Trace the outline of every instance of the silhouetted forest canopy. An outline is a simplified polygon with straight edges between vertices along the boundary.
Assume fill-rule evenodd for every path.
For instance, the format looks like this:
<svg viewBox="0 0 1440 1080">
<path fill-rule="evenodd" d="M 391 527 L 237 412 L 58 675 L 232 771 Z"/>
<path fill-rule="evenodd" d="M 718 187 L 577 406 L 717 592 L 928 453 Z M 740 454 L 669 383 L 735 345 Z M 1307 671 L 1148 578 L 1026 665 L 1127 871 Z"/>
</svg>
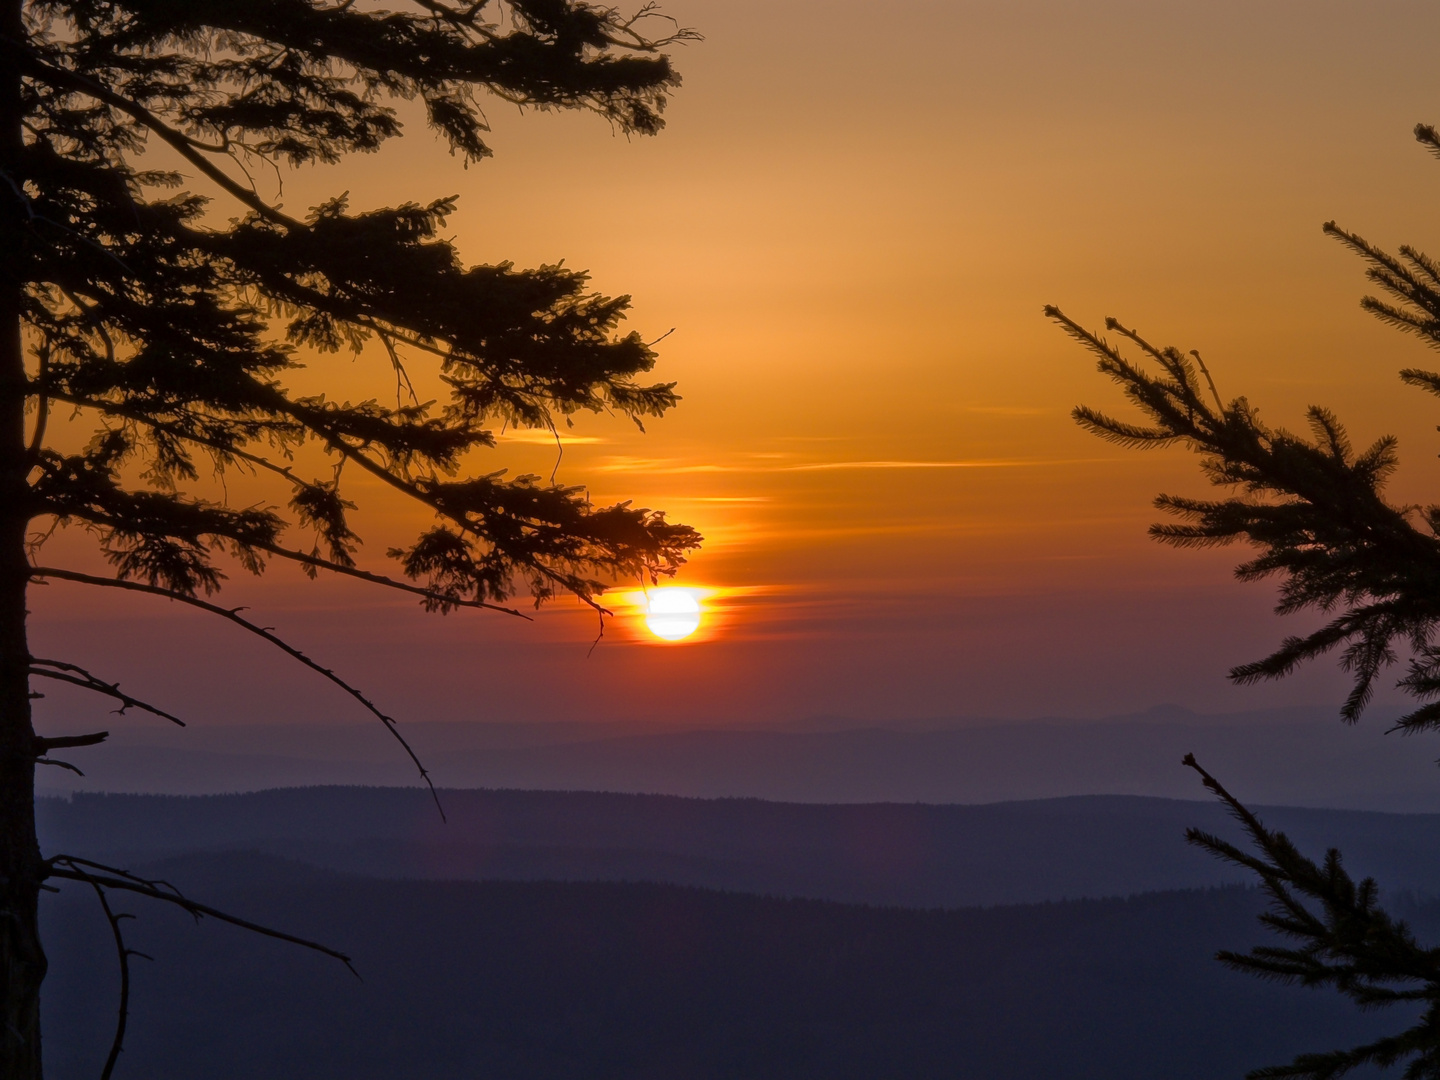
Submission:
<svg viewBox="0 0 1440 1080">
<path fill-rule="evenodd" d="M 1043 1075 L 1088 1080 L 1210 1080 L 1329 1039 L 1373 1039 L 1394 1016 L 1356 1014 L 1340 1001 L 1311 999 L 1225 971 L 1212 961 L 1217 947 L 1254 938 L 1263 896 L 1242 887 L 983 909 L 925 910 L 860 906 L 631 882 L 384 881 L 317 871 L 294 862 L 232 852 L 147 865 L 144 871 L 185 881 L 230 907 L 349 943 L 366 982 L 355 982 L 319 958 L 161 912 L 133 930 L 136 946 L 158 958 L 138 970 L 131 1055 L 164 1076 L 225 1079 L 269 1075 L 364 1080 L 408 1074 L 455 1080 L 482 1072 L 520 1080 L 645 1077 L 709 1080 L 906 1077 L 1020 1080 Z M 67 895 L 47 910 L 58 942 L 51 1025 L 66 1048 L 53 1064 L 61 1080 L 90 1076 L 109 1036 L 113 988 L 93 978 L 93 957 L 105 955 L 108 931 L 91 904 Z M 1422 924 L 1436 925 L 1432 903 L 1405 910 Z"/>
</svg>

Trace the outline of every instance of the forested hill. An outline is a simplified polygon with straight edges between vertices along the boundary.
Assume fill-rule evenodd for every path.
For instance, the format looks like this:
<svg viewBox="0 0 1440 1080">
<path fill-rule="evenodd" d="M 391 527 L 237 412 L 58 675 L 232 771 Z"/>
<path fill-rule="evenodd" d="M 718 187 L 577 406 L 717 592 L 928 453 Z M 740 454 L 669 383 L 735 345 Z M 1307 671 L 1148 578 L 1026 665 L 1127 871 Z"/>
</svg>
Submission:
<svg viewBox="0 0 1440 1080">
<path fill-rule="evenodd" d="M 195 896 L 351 951 L 363 982 L 323 957 L 131 899 L 120 906 L 143 917 L 125 925 L 132 945 L 155 959 L 133 963 L 130 1035 L 117 1077 L 217 1080 L 303 1077 L 307 1080 L 811 1080 L 1218 1080 L 1310 1050 L 1355 1044 L 1396 1026 L 1402 1018 L 1383 1012 L 1363 1014 L 1328 995 L 1265 983 L 1225 970 L 1211 958 L 1216 948 L 1256 942 L 1260 896 L 1240 888 L 977 910 L 919 911 L 768 898 L 648 884 L 384 881 L 333 874 L 259 855 L 191 856 L 148 868 Z M 114 945 L 88 889 L 70 886 L 43 901 L 52 961 L 43 1019 L 54 1080 L 88 1080 L 98 1074 L 115 1017 Z M 1434 926 L 1434 909 L 1410 910 L 1423 932 Z"/>
<path fill-rule="evenodd" d="M 250 850 L 369 876 L 421 879 L 651 881 L 775 895 L 926 907 L 1025 902 L 1209 886 L 1246 879 L 1182 841 L 1190 824 L 1233 835 L 1234 825 L 1214 803 L 1117 796 L 1096 796 L 982 805 L 866 804 L 825 805 L 583 792 L 442 790 L 448 824 L 422 789 L 294 788 L 226 796 L 86 795 L 42 800 L 38 806 L 44 848 L 124 863 L 147 862 L 188 853 Z M 1353 873 L 1374 875 L 1387 890 L 1440 894 L 1440 816 L 1262 807 L 1261 815 L 1315 855 L 1338 845 Z"/>
<path fill-rule="evenodd" d="M 354 953 L 363 983 L 326 958 L 117 894 L 130 946 L 156 959 L 132 963 L 131 1033 L 118 1076 L 216 1080 L 303 1076 L 310 1080 L 474 1080 L 893 1080 L 1091 1080 L 1218 1080 L 1307 1051 L 1353 1044 L 1399 1026 L 1388 1014 L 1361 1014 L 1326 995 L 1259 982 L 1220 967 L 1213 953 L 1261 941 L 1259 894 L 1231 884 L 1225 869 L 1182 841 L 1186 825 L 1234 829 L 1215 804 L 1116 795 L 979 805 L 815 804 L 550 791 L 442 790 L 448 824 L 422 789 L 292 788 L 228 796 L 78 795 L 39 803 L 46 850 L 90 855 L 165 879 L 196 899 Z M 114 943 L 89 890 L 70 885 L 42 901 L 52 969 L 43 1000 L 51 1072 L 59 1080 L 96 1076 L 115 1016 Z M 1375 874 L 1424 939 L 1440 930 L 1440 904 L 1396 892 L 1440 893 L 1440 816 L 1267 808 L 1260 813 L 1313 852 L 1338 842 L 1355 872 Z"/>
</svg>

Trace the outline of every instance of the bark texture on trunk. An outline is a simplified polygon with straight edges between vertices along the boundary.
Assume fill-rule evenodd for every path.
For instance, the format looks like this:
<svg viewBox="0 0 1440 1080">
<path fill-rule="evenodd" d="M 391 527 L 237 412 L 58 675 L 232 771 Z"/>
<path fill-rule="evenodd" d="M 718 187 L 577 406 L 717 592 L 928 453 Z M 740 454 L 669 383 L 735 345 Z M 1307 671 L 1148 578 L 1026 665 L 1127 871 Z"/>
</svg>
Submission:
<svg viewBox="0 0 1440 1080">
<path fill-rule="evenodd" d="M 25 543 L 30 516 L 25 406 L 26 376 L 21 332 L 23 260 L 26 232 L 24 209 L 15 190 L 22 175 L 22 103 L 19 70 L 13 60 L 0 52 L 0 167 L 11 182 L 0 187 L 0 314 L 0 1011 L 0 1078 L 7 1080 L 42 1080 L 39 993 L 47 966 L 38 929 L 38 899 L 43 868 L 35 831 L 34 804 L 35 745 L 29 698 L 26 593 L 29 574 Z M 24 41 L 23 0 L 0 0 L 0 32 L 15 41 Z"/>
</svg>

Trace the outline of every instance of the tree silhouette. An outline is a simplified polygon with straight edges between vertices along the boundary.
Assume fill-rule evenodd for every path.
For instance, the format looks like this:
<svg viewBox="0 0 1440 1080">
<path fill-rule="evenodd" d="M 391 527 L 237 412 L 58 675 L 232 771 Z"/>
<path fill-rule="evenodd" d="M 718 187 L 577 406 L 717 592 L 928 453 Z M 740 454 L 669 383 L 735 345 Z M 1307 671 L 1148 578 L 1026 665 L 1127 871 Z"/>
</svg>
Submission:
<svg viewBox="0 0 1440 1080">
<path fill-rule="evenodd" d="M 34 831 L 34 768 L 57 749 L 98 744 L 106 733 L 39 739 L 31 726 L 32 679 L 60 681 L 172 718 L 68 660 L 32 657 L 26 639 L 27 586 L 53 578 L 162 596 L 217 614 L 275 644 L 345 689 L 396 733 L 393 720 L 348 682 L 264 628 L 212 600 L 233 564 L 257 575 L 274 559 L 407 592 L 431 611 L 502 606 L 519 591 L 541 600 L 566 592 L 597 606 L 605 579 L 672 574 L 698 535 L 630 503 L 593 508 L 581 489 L 475 469 L 500 423 L 546 429 L 578 410 L 612 411 L 640 421 L 675 404 L 673 384 L 641 382 L 656 356 L 639 334 L 618 331 L 629 301 L 590 292 L 586 275 L 557 266 L 466 265 L 441 232 L 454 198 L 356 213 L 338 196 L 297 219 L 259 196 L 247 179 L 247 164 L 333 163 L 401 134 L 397 104 L 410 100 L 464 162 L 487 157 L 484 97 L 536 108 L 589 108 L 624 133 L 655 134 L 677 77 L 664 49 L 693 37 L 644 6 L 632 17 L 576 0 L 409 0 L 394 7 L 338 0 L 0 0 L 0 680 L 0 1076 L 28 1080 L 41 1076 L 38 994 L 46 966 L 35 915 L 48 878 L 177 902 L 193 913 L 230 918 L 145 879 L 71 855 L 41 856 Z M 398 574 L 361 565 L 345 478 L 357 470 L 430 513 L 435 523 L 391 555 Z M 304 352 L 368 349 L 394 367 L 396 405 L 294 392 L 285 380 Z M 202 467 L 265 475 L 287 494 L 288 510 L 230 506 L 199 494 Z M 45 565 L 42 544 L 58 525 L 85 528 L 115 573 Z M 88 444 L 69 452 L 47 437 L 47 419 L 59 408 L 94 427 Z M 406 363 L 430 364 L 446 388 L 446 401 L 423 403 L 410 391 Z M 305 445 L 329 454 L 334 471 L 315 479 L 297 462 Z M 141 152 L 161 143 L 180 169 L 141 169 Z M 217 207 L 182 187 L 190 178 L 231 204 Z M 128 961 L 118 914 L 106 903 L 124 972 Z"/>
<path fill-rule="evenodd" d="M 1154 538 L 1179 547 L 1206 547 L 1246 541 L 1259 551 L 1235 570 L 1243 582 L 1278 577 L 1280 615 L 1311 609 L 1329 616 L 1323 626 L 1307 635 L 1287 637 L 1269 657 L 1234 668 L 1229 677 L 1241 685 L 1285 676 L 1307 661 L 1335 651 L 1355 683 L 1340 712 L 1346 723 L 1358 722 L 1383 671 L 1398 660 L 1397 647 L 1409 653 L 1399 685 L 1417 704 L 1392 729 L 1405 733 L 1440 729 L 1440 505 L 1400 506 L 1386 500 L 1383 487 L 1397 465 L 1396 440 L 1388 435 L 1356 453 L 1335 414 L 1315 405 L 1308 410 L 1309 438 L 1267 426 L 1244 397 L 1224 403 L 1198 352 L 1158 347 L 1112 318 L 1105 327 L 1139 354 L 1139 361 L 1050 305 L 1044 312 L 1099 359 L 1099 370 L 1116 382 L 1145 418 L 1138 424 L 1080 406 L 1072 414 L 1083 427 L 1110 441 L 1137 449 L 1180 443 L 1199 454 L 1205 477 L 1232 494 L 1217 500 L 1161 495 L 1154 504 L 1177 520 L 1151 526 Z M 1216 837 L 1191 829 L 1189 840 L 1258 874 L 1273 903 L 1265 923 L 1298 943 L 1297 948 L 1258 948 L 1247 954 L 1221 953 L 1222 962 L 1265 976 L 1310 986 L 1332 985 L 1365 1008 L 1419 1001 L 1427 1006 L 1417 1023 L 1399 1035 L 1354 1050 L 1304 1055 L 1288 1066 L 1257 1070 L 1251 1077 L 1333 1078 L 1360 1066 L 1406 1063 L 1407 1078 L 1440 1077 L 1440 949 L 1423 949 L 1403 923 L 1382 911 L 1374 881 L 1353 882 L 1333 849 L 1321 865 L 1305 858 L 1282 833 L 1272 832 L 1190 757 L 1185 760 L 1240 821 L 1259 853 L 1248 853 Z M 1363 259 L 1368 279 L 1388 298 L 1366 296 L 1362 308 L 1440 349 L 1440 263 L 1407 245 L 1393 256 L 1329 221 L 1323 229 Z M 1399 373 L 1406 384 L 1440 395 L 1440 373 L 1410 368 Z M 1440 157 L 1440 132 L 1422 124 L 1415 129 L 1416 140 Z"/>
</svg>

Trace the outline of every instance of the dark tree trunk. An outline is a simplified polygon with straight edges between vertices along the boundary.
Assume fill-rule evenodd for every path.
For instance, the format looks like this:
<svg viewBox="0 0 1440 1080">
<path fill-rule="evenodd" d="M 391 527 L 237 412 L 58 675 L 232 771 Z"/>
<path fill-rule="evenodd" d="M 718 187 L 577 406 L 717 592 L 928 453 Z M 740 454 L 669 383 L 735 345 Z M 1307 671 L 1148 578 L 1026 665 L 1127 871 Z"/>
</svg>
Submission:
<svg viewBox="0 0 1440 1080">
<path fill-rule="evenodd" d="M 26 593 L 28 574 L 25 540 L 30 516 L 25 407 L 26 376 L 21 331 L 21 313 L 26 217 L 18 188 L 22 174 L 21 79 L 13 55 L 0 48 L 0 167 L 5 173 L 0 189 L 0 985 L 3 996 L 0 1018 L 0 1076 L 7 1080 L 40 1080 L 42 1074 L 40 1032 L 39 991 L 47 966 L 38 931 L 38 897 L 43 868 L 35 831 L 34 806 L 35 748 L 29 701 Z M 24 41 L 23 0 L 0 0 L 0 33 L 14 42 Z"/>
</svg>

